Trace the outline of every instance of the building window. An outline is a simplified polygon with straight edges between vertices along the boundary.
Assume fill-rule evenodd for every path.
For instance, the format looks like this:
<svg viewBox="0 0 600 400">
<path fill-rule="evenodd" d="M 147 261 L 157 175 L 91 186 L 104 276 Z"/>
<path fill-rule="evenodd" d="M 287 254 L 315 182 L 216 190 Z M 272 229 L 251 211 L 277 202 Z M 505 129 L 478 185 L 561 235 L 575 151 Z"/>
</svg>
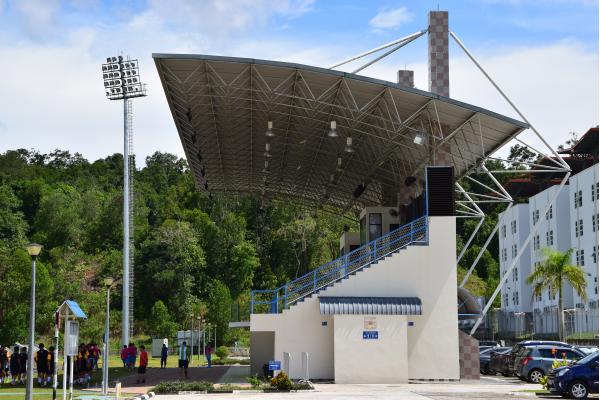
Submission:
<svg viewBox="0 0 600 400">
<path fill-rule="evenodd" d="M 532 215 L 533 219 L 533 223 L 535 226 L 535 224 L 539 219 L 539 210 L 534 210 Z"/>
<path fill-rule="evenodd" d="M 596 277 L 594 278 L 595 288 L 595 294 L 598 294 L 598 277 Z"/>
<path fill-rule="evenodd" d="M 517 290 L 515 297 L 516 301 L 516 305 L 519 305 L 519 294 Z"/>
<path fill-rule="evenodd" d="M 382 214 L 380 213 L 370 213 L 369 216 L 369 227 L 370 241 L 374 240 L 382 236 Z"/>
<path fill-rule="evenodd" d="M 575 192 L 574 193 L 574 208 L 577 208 L 582 206 L 582 191 L 580 190 Z"/>
<path fill-rule="evenodd" d="M 594 264 L 597 264 L 597 246 L 593 246 L 592 259 Z"/>
<path fill-rule="evenodd" d="M 506 235 L 506 225 L 503 225 L 501 229 L 502 233 L 502 237 L 504 237 L 505 239 Z"/>
<path fill-rule="evenodd" d="M 599 199 L 600 194 L 600 190 L 599 183 L 596 183 L 591 185 L 592 200 L 593 202 Z"/>
<path fill-rule="evenodd" d="M 553 244 L 553 230 L 549 230 L 551 231 L 546 232 L 546 245 L 548 246 L 552 246 Z"/>
<path fill-rule="evenodd" d="M 513 271 L 512 276 L 513 274 L 513 281 L 518 281 L 518 272 L 516 268 L 514 268 Z"/>
<path fill-rule="evenodd" d="M 518 245 L 514 244 L 512 246 L 512 258 L 515 258 L 517 255 L 517 246 Z"/>
<path fill-rule="evenodd" d="M 583 221 L 581 218 L 579 221 L 575 221 L 575 237 L 578 237 L 583 236 Z"/>
<path fill-rule="evenodd" d="M 511 232 L 514 234 L 518 233 L 517 232 L 517 225 L 516 221 L 511 221 Z"/>
<path fill-rule="evenodd" d="M 502 251 L 502 261 L 507 261 L 507 252 L 506 248 L 503 248 Z"/>
<path fill-rule="evenodd" d="M 553 206 L 551 205 L 549 209 L 546 213 L 545 216 L 546 220 L 552 219 L 553 217 Z"/>
<path fill-rule="evenodd" d="M 576 253 L 576 264 L 580 266 L 585 266 L 585 258 L 584 260 L 585 254 L 583 249 L 581 250 L 577 250 Z"/>
<path fill-rule="evenodd" d="M 592 226 L 593 232 L 596 232 L 600 226 L 599 225 L 599 214 L 596 214 L 592 216 Z"/>
<path fill-rule="evenodd" d="M 540 246 L 540 242 L 539 235 L 535 235 L 534 237 L 534 241 L 533 246 L 534 250 L 539 250 Z"/>
</svg>

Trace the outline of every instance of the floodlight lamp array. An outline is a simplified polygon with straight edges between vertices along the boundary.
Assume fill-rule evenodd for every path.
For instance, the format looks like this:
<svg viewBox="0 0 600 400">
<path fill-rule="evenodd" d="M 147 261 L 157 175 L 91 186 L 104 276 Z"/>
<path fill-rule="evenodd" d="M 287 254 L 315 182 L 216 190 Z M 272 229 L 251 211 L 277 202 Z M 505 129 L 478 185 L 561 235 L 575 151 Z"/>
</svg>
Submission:
<svg viewBox="0 0 600 400">
<path fill-rule="evenodd" d="M 124 59 L 122 55 L 115 57 L 107 57 L 107 63 L 102 64 L 102 71 L 106 97 L 112 100 L 137 97 L 146 96 L 146 87 L 141 81 L 139 74 L 138 60 Z"/>
</svg>

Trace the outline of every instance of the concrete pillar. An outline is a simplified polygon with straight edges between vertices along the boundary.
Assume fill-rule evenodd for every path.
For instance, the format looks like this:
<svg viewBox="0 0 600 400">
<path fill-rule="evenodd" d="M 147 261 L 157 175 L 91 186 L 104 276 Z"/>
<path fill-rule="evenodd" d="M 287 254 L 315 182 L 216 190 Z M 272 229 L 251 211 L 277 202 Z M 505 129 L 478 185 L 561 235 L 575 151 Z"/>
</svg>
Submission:
<svg viewBox="0 0 600 400">
<path fill-rule="evenodd" d="M 414 88 L 414 71 L 408 70 L 398 70 L 397 75 L 397 79 L 398 79 L 397 83 L 401 86 L 405 87 Z"/>
<path fill-rule="evenodd" d="M 429 11 L 429 28 L 428 37 L 429 91 L 438 94 L 442 96 L 449 97 L 449 46 L 448 11 Z"/>
</svg>

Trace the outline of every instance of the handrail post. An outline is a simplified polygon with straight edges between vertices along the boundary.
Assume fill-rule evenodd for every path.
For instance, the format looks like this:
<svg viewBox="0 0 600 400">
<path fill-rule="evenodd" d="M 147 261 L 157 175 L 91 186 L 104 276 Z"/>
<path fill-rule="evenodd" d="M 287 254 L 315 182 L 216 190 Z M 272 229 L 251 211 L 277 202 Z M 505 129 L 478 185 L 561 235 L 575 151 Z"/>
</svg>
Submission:
<svg viewBox="0 0 600 400">
<path fill-rule="evenodd" d="M 287 307 L 287 286 L 288 288 L 287 282 L 284 286 L 284 303 L 283 308 L 286 309 Z"/>
<path fill-rule="evenodd" d="M 254 308 L 254 291 L 251 291 L 250 308 L 250 314 L 253 314 Z"/>
<path fill-rule="evenodd" d="M 380 239 L 376 239 L 373 243 L 373 256 L 371 261 L 375 261 L 377 258 L 377 240 L 379 240 Z"/>
<path fill-rule="evenodd" d="M 313 273 L 313 292 L 316 291 L 317 279 L 317 270 L 315 269 Z"/>
<path fill-rule="evenodd" d="M 275 289 L 271 305 L 271 313 L 278 313 L 278 291 L 279 290 Z"/>
<path fill-rule="evenodd" d="M 414 226 L 414 225 L 414 221 L 410 223 L 410 243 L 413 243 Z"/>
</svg>

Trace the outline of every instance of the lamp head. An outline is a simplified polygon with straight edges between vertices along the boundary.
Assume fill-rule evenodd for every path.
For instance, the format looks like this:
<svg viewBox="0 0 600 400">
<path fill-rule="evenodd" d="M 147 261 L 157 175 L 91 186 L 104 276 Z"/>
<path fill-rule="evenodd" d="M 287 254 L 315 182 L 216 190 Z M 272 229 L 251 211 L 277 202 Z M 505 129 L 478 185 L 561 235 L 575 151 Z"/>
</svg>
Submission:
<svg viewBox="0 0 600 400">
<path fill-rule="evenodd" d="M 31 257 L 37 257 L 40 253 L 43 247 L 42 245 L 35 243 L 31 243 L 26 246 L 26 249 L 28 253 Z"/>
<path fill-rule="evenodd" d="M 104 279 L 104 285 L 107 287 L 111 287 L 113 285 L 114 281 L 114 279 L 109 277 L 105 278 Z"/>
</svg>

